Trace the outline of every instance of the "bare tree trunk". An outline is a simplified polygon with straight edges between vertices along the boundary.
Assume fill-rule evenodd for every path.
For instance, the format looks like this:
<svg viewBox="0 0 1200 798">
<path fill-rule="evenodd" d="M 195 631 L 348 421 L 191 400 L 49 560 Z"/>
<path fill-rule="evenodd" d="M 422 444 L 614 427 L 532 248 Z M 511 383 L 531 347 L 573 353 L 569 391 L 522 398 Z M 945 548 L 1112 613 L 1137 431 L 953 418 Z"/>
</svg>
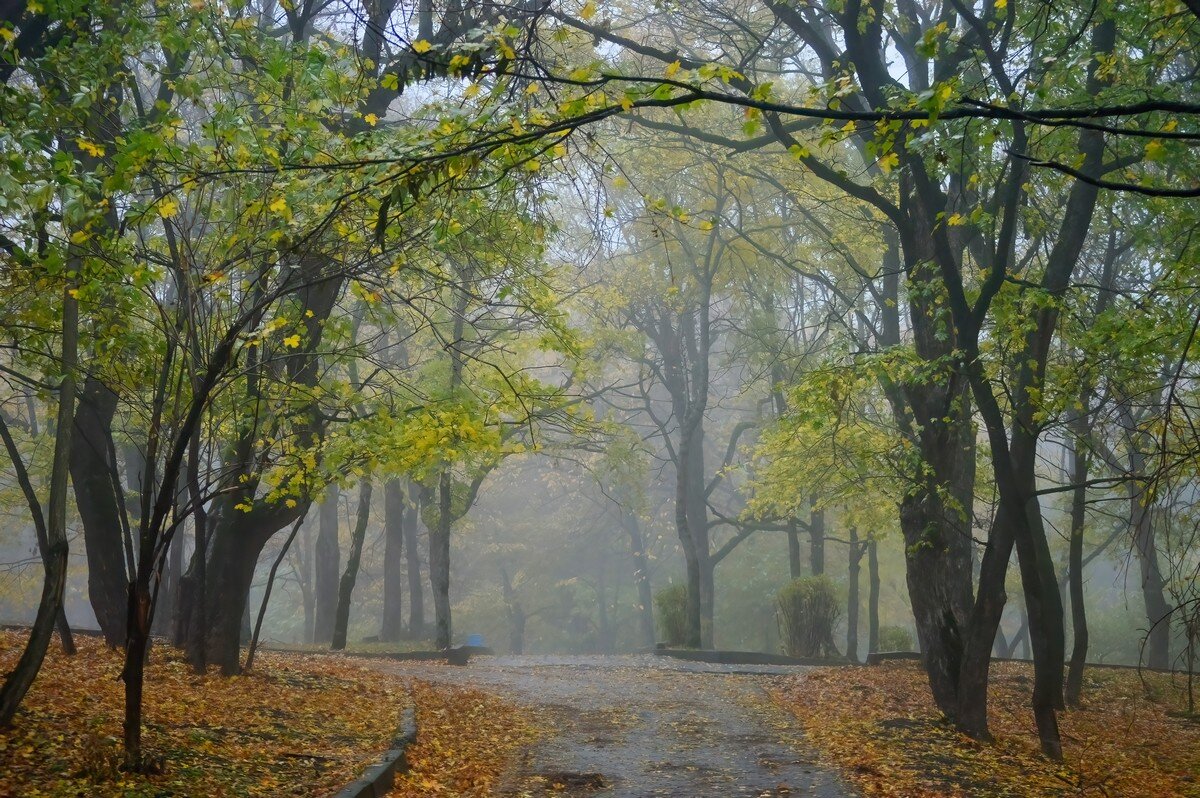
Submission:
<svg viewBox="0 0 1200 798">
<path fill-rule="evenodd" d="M 503 597 L 505 602 L 506 612 L 509 621 L 510 641 L 509 648 L 510 654 L 519 655 L 523 653 L 523 647 L 526 617 L 522 604 L 516 596 L 506 569 L 502 566 L 501 571 Z"/>
<path fill-rule="evenodd" d="M 812 576 L 822 575 L 825 570 L 825 521 L 824 510 L 816 509 L 814 498 L 811 505 L 809 530 L 810 544 L 810 567 Z"/>
<path fill-rule="evenodd" d="M 630 544 L 634 563 L 634 579 L 638 593 L 640 628 L 642 643 L 648 648 L 653 648 L 656 642 L 653 608 L 653 597 L 649 571 L 649 564 L 645 550 L 643 537 L 638 519 L 633 513 L 621 508 L 622 521 L 630 540 Z"/>
<path fill-rule="evenodd" d="M 424 587 L 421 575 L 421 565 L 419 541 L 418 537 L 419 531 L 421 493 L 411 481 L 408 489 L 412 500 L 406 508 L 405 538 L 406 560 L 409 595 L 409 611 L 408 636 L 415 639 L 423 637 L 425 633 L 424 606 Z"/>
<path fill-rule="evenodd" d="M 879 652 L 879 607 L 880 579 L 878 557 L 878 543 L 873 536 L 867 544 L 868 564 L 868 654 Z"/>
<path fill-rule="evenodd" d="M 383 571 L 383 605 L 380 636 L 382 642 L 395 642 L 401 638 L 403 630 L 403 600 L 404 586 L 401 569 L 401 562 L 405 537 L 406 499 L 401 482 L 397 479 L 393 479 L 384 484 L 384 529 L 385 541 Z"/>
<path fill-rule="evenodd" d="M 1071 478 L 1073 482 L 1068 573 L 1073 636 L 1073 645 L 1065 689 L 1065 699 L 1068 706 L 1077 707 L 1081 698 L 1083 678 L 1089 642 L 1084 593 L 1083 568 L 1083 549 L 1086 515 L 1086 482 L 1089 469 L 1088 457 L 1081 438 L 1068 438 L 1072 459 Z M 1072 425 L 1077 433 L 1082 428 L 1086 435 L 1086 418 L 1080 413 Z"/>
<path fill-rule="evenodd" d="M 799 537 L 799 533 L 795 521 L 789 521 L 788 528 L 786 535 L 787 536 L 789 567 L 789 574 L 792 579 L 800 578 L 803 574 L 801 552 L 801 546 Z"/>
<path fill-rule="evenodd" d="M 370 516 L 370 506 L 373 488 L 371 479 L 365 476 L 360 484 L 356 524 L 353 530 L 345 569 L 341 577 L 331 646 L 332 650 L 344 650 L 346 646 L 353 590 L 356 582 L 361 562 L 361 557 Z"/>
<path fill-rule="evenodd" d="M 273 563 L 267 578 L 263 596 L 249 643 L 246 661 L 243 670 L 248 671 L 252 669 L 257 648 L 259 643 L 261 630 L 269 602 L 278 568 L 286 556 L 300 529 L 304 522 L 304 517 L 300 517 L 296 522 L 291 532 L 281 548 L 279 553 Z"/>
<path fill-rule="evenodd" d="M 111 426 L 117 405 L 117 395 L 95 377 L 89 377 L 82 386 L 73 422 L 74 432 L 70 454 L 70 466 L 77 508 L 82 526 L 88 565 L 88 591 L 90 601 L 106 643 L 114 647 L 124 644 L 130 572 L 127 518 L 118 489 L 120 479 L 115 461 Z"/>
<path fill-rule="evenodd" d="M 452 637 L 452 623 L 449 590 L 450 577 L 449 567 L 450 536 L 452 524 L 452 475 L 447 467 L 439 477 L 437 525 L 429 530 L 430 547 L 429 560 L 430 579 L 433 596 L 435 616 L 435 647 L 439 649 L 450 648 Z"/>
<path fill-rule="evenodd" d="M 72 425 L 76 393 L 76 371 L 78 364 L 78 305 L 73 293 L 75 279 L 71 279 L 63 293 L 61 361 L 63 376 L 59 388 L 57 427 L 50 478 L 48 512 L 45 519 L 46 537 L 45 576 L 37 614 L 29 638 L 20 658 L 0 689 L 0 727 L 8 726 L 42 665 L 54 627 L 62 612 L 68 561 L 68 541 L 66 533 L 66 510 Z M 78 275 L 80 264 L 75 262 L 73 272 Z"/>
<path fill-rule="evenodd" d="M 860 583 L 861 559 L 865 551 L 859 540 L 857 528 L 852 526 L 849 530 L 848 594 L 847 609 L 847 645 L 846 656 L 852 662 L 858 662 L 858 633 L 860 602 Z"/>
<path fill-rule="evenodd" d="M 339 533 L 339 492 L 336 485 L 329 485 L 320 508 L 314 560 L 315 584 L 315 614 L 313 643 L 328 644 L 332 641 L 337 605 L 337 588 L 340 566 Z"/>
</svg>

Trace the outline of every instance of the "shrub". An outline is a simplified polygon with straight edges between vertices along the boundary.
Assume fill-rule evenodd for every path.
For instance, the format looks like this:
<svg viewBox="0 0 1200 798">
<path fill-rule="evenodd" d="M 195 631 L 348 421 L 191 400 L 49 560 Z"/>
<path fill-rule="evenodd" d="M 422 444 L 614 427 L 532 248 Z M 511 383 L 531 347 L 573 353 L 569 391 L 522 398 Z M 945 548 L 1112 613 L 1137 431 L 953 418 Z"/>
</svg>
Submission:
<svg viewBox="0 0 1200 798">
<path fill-rule="evenodd" d="M 782 643 L 786 654 L 795 657 L 839 656 L 833 641 L 834 629 L 840 617 L 841 608 L 837 590 L 831 580 L 825 575 L 795 579 L 777 593 L 777 605 Z"/>
<path fill-rule="evenodd" d="M 886 652 L 908 652 L 914 650 L 913 638 L 908 629 L 898 626 L 881 626 L 879 630 L 879 651 Z"/>
<path fill-rule="evenodd" d="M 683 584 L 672 584 L 656 592 L 654 602 L 658 615 L 659 630 L 664 642 L 670 646 L 679 646 L 684 644 L 687 636 L 687 587 Z"/>
</svg>

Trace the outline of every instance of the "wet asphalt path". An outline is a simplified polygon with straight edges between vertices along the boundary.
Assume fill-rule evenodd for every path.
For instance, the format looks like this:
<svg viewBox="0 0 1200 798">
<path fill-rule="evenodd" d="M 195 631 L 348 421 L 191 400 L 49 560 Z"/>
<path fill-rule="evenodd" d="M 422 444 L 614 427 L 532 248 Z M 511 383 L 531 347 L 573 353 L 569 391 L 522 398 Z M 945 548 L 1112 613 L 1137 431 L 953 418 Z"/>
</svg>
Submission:
<svg viewBox="0 0 1200 798">
<path fill-rule="evenodd" d="M 530 708 L 549 732 L 513 763 L 498 792 L 500 796 L 594 796 L 607 798 L 777 796 L 839 798 L 856 794 L 835 774 L 819 765 L 805 743 L 798 723 L 771 703 L 763 688 L 780 675 L 804 673 L 804 667 L 708 665 L 647 655 L 596 657 L 479 657 L 465 667 L 430 666 L 417 663 L 390 663 L 383 667 L 399 675 L 471 686 L 492 691 Z"/>
</svg>

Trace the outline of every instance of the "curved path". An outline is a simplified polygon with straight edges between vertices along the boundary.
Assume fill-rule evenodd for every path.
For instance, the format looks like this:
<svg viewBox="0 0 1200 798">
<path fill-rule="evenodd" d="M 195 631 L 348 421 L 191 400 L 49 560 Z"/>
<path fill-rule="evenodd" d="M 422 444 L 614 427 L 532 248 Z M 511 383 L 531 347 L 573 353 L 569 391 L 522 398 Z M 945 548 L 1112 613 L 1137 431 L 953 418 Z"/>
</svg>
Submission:
<svg viewBox="0 0 1200 798">
<path fill-rule="evenodd" d="M 506 796 L 556 796 L 571 795 L 634 798 L 665 796 L 726 798 L 736 796 L 804 796 L 808 798 L 838 798 L 855 794 L 838 776 L 821 767 L 803 741 L 798 724 L 770 702 L 763 689 L 775 676 L 804 672 L 800 667 L 707 665 L 652 656 L 540 657 L 475 657 L 467 667 L 428 666 L 417 663 L 390 663 L 383 668 L 399 675 L 469 685 L 494 691 L 531 708 L 551 731 L 515 762 L 498 794 Z"/>
</svg>

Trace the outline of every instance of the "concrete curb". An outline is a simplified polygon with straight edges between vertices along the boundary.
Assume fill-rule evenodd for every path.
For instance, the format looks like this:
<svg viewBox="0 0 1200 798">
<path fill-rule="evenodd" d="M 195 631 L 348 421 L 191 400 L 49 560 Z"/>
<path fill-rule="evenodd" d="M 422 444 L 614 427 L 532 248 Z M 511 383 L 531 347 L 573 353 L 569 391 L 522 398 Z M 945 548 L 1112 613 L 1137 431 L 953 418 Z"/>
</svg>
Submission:
<svg viewBox="0 0 1200 798">
<path fill-rule="evenodd" d="M 782 655 L 756 652 L 716 650 L 657 648 L 652 651 L 654 655 L 689 661 L 723 665 L 762 665 L 785 666 L 834 666 L 851 664 L 845 660 L 817 658 L 795 658 Z"/>
<path fill-rule="evenodd" d="M 385 798 L 393 789 L 396 772 L 405 772 L 408 768 L 406 749 L 416 740 L 417 730 L 414 707 L 407 707 L 403 713 L 400 727 L 390 747 L 381 757 L 377 763 L 368 767 L 359 778 L 332 795 L 331 798 Z"/>
</svg>

